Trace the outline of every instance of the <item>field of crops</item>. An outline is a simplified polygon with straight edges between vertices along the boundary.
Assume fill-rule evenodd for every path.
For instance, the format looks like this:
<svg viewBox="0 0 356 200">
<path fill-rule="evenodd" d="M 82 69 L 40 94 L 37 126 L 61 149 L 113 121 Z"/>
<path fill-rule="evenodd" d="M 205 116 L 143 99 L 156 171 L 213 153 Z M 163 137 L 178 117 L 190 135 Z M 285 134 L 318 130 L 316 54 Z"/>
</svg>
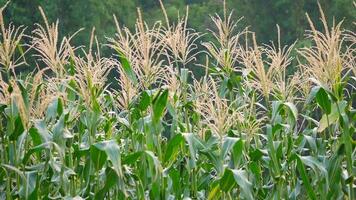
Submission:
<svg viewBox="0 0 356 200">
<path fill-rule="evenodd" d="M 118 33 L 104 44 L 98 44 L 93 28 L 90 47 L 76 47 L 71 44 L 72 37 L 59 37 L 58 22 L 49 22 L 41 8 L 43 19 L 29 35 L 24 32 L 26 28 L 13 26 L 2 14 L 5 7 L 1 8 L 0 23 L 1 28 L 0 53 L 0 199 L 349 199 L 356 200 L 356 136 L 355 132 L 356 114 L 356 61 L 355 57 L 356 33 L 351 30 L 343 30 L 341 21 L 329 25 L 320 6 L 320 19 L 324 25 L 319 31 L 307 15 L 310 27 L 305 36 L 311 43 L 304 46 L 286 45 L 280 43 L 281 32 L 277 26 L 278 33 L 276 42 L 268 44 L 257 44 L 255 34 L 247 29 L 237 29 L 237 21 L 225 10 L 223 16 L 213 15 L 211 21 L 215 28 L 206 32 L 213 40 L 204 42 L 203 35 L 187 27 L 188 13 L 174 21 L 168 18 L 161 3 L 165 21 L 148 27 L 139 11 L 135 31 L 121 26 L 114 17 Z M 115 52 L 111 57 L 100 56 L 100 49 L 104 45 Z M 115 81 L 120 87 L 110 87 L 113 83 L 107 80 L 109 73 L 116 74 Z M 199 68 L 206 73 L 198 79 L 192 68 Z M 27 59 L 35 59 L 35 66 L 29 66 Z M 21 73 L 24 68 L 35 69 L 28 73 Z"/>
</svg>

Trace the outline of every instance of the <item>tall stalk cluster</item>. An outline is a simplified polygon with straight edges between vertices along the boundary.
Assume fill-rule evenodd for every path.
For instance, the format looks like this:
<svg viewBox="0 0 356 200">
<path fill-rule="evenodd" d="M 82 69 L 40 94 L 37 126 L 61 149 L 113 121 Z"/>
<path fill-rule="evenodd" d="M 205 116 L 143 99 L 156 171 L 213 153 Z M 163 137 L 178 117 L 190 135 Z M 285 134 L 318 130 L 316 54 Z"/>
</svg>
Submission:
<svg viewBox="0 0 356 200">
<path fill-rule="evenodd" d="M 247 29 L 237 30 L 239 20 L 234 21 L 233 15 L 228 13 L 224 3 L 224 16 L 215 15 L 211 17 L 215 28 L 207 31 L 215 39 L 204 42 L 204 35 L 188 27 L 188 7 L 185 15 L 174 20 L 168 18 L 163 4 L 160 0 L 165 21 L 150 26 L 144 21 L 140 9 L 134 31 L 122 26 L 114 16 L 117 33 L 104 44 L 116 52 L 110 57 L 103 57 L 93 28 L 89 47 L 74 47 L 70 41 L 76 35 L 60 38 L 57 21 L 53 23 L 48 21 L 44 12 L 40 9 L 43 19 L 29 35 L 25 35 L 25 28 L 5 23 L 2 13 L 6 5 L 0 9 L 0 67 L 0 199 L 230 199 L 356 199 L 355 172 L 356 166 L 355 133 L 356 111 L 354 106 L 356 97 L 355 32 L 342 29 L 342 22 L 329 25 L 319 5 L 323 30 L 317 30 L 308 15 L 310 30 L 305 33 L 312 46 L 298 48 L 281 44 L 281 33 L 277 25 L 278 42 L 269 44 L 258 44 L 254 33 Z M 21 67 L 27 67 L 27 57 L 35 57 L 35 70 L 28 74 L 19 73 Z M 108 73 L 116 70 L 118 89 L 109 88 Z M 199 79 L 195 77 L 192 68 L 203 67 L 206 75 Z M 200 62 L 205 55 L 206 61 Z M 29 44 L 24 43 L 25 36 Z"/>
</svg>

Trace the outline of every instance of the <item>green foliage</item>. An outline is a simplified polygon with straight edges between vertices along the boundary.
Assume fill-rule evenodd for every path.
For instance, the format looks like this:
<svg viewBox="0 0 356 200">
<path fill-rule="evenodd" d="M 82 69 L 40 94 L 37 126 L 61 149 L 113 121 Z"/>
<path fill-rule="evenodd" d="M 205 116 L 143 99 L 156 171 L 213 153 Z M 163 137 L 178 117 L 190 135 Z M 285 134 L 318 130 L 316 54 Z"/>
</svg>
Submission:
<svg viewBox="0 0 356 200">
<path fill-rule="evenodd" d="M 323 84 L 302 67 L 316 70 L 310 63 L 316 60 L 306 58 L 295 66 L 292 58 L 280 48 L 269 48 L 249 40 L 249 32 L 245 32 L 247 45 L 222 37 L 213 39 L 212 35 L 202 38 L 216 45 L 216 54 L 201 53 L 208 58 L 205 65 L 190 51 L 186 56 L 193 56 L 192 62 L 184 63 L 177 58 L 183 53 L 180 48 L 174 56 L 174 44 L 182 44 L 187 40 L 186 29 L 175 31 L 173 25 L 159 29 L 147 29 L 139 20 L 136 32 L 121 34 L 128 37 L 114 45 L 115 55 L 109 58 L 103 57 L 91 48 L 73 47 L 65 43 L 37 47 L 56 33 L 33 41 L 32 46 L 24 38 L 18 46 L 27 48 L 36 46 L 25 53 L 15 48 L 15 53 L 8 53 L 4 47 L 13 40 L 5 40 L 5 27 L 1 30 L 0 53 L 0 199 L 355 199 L 356 144 L 355 75 L 354 51 L 349 52 L 355 45 L 351 38 L 356 34 L 331 33 L 333 37 L 348 40 L 349 44 L 338 40 L 322 43 L 332 52 L 318 58 L 328 64 L 335 60 L 343 67 L 336 76 L 342 78 L 333 85 Z M 78 22 L 85 26 L 98 25 L 98 36 L 115 31 L 111 26 L 111 13 L 118 13 L 119 21 L 134 21 L 134 7 L 139 4 L 156 20 L 158 1 L 35 1 L 52 10 L 50 18 L 58 16 L 63 19 L 64 33 L 71 33 Z M 249 20 L 261 21 L 256 33 L 268 31 L 275 19 L 283 22 L 287 42 L 299 34 L 300 22 L 296 17 L 313 3 L 297 1 L 289 5 L 289 1 L 265 1 L 273 11 L 270 19 L 262 20 L 267 12 L 267 6 L 256 0 L 250 2 L 230 0 L 228 4 L 240 3 Z M 204 19 L 218 1 L 187 0 L 167 2 L 166 11 L 170 19 L 187 4 L 191 5 L 191 23 L 192 27 L 208 23 L 208 29 L 213 23 Z M 18 74 L 16 66 L 10 67 L 3 65 L 9 60 L 13 62 L 23 59 L 22 55 L 35 58 L 38 69 L 27 75 Z M 15 0 L 6 16 L 19 15 L 13 18 L 15 23 L 32 23 L 31 19 L 24 19 L 20 14 L 30 12 L 21 8 L 29 7 L 33 4 Z M 107 75 L 114 67 L 120 68 L 115 70 L 120 87 L 110 90 Z M 204 66 L 205 74 L 202 79 L 195 79 L 191 66 Z M 221 54 L 223 58 L 236 59 L 227 71 L 221 63 Z M 302 46 L 319 56 L 315 40 L 308 46 Z M 296 73 L 289 76 L 284 62 L 297 68 Z M 325 69 L 337 67 L 333 65 L 322 65 L 320 74 L 326 73 Z M 344 2 L 335 0 L 337 7 L 345 7 Z M 224 25 L 229 24 L 223 16 L 218 22 Z M 293 19 L 283 21 L 286 15 L 291 15 Z M 95 38 L 93 32 L 90 41 L 92 47 Z M 84 36 L 78 36 L 77 41 L 85 41 Z M 61 67 L 62 73 L 56 73 L 56 67 Z M 223 34 L 232 30 L 221 29 Z M 285 12 L 276 12 L 285 7 Z M 173 45 L 167 41 L 173 38 Z M 194 41 L 186 45 L 196 45 Z M 174 37 L 180 34 L 184 37 Z"/>
<path fill-rule="evenodd" d="M 92 0 L 78 0 L 74 1 L 66 0 L 36 0 L 32 1 L 20 0 L 16 0 L 11 2 L 5 16 L 13 21 L 16 25 L 25 25 L 31 27 L 36 23 L 42 20 L 37 10 L 38 6 L 42 6 L 52 21 L 58 18 L 60 22 L 62 34 L 71 34 L 82 27 L 89 31 L 94 25 L 98 31 L 99 38 L 104 39 L 104 36 L 112 36 L 115 30 L 112 18 L 113 13 L 117 16 L 120 22 L 133 29 L 136 17 L 136 7 L 141 7 L 150 23 L 163 19 L 158 1 L 124 0 L 108 0 L 104 1 Z M 259 42 L 267 43 L 272 39 L 270 35 L 275 35 L 271 29 L 278 23 L 282 29 L 283 39 L 284 42 L 291 43 L 298 39 L 302 38 L 305 29 L 308 25 L 304 14 L 308 12 L 316 22 L 318 16 L 317 1 L 267 0 L 228 0 L 227 4 L 230 9 L 235 11 L 236 17 L 240 16 L 244 16 L 245 20 L 245 25 L 250 25 L 252 30 L 257 33 Z M 164 2 L 170 19 L 175 20 L 178 13 L 183 14 L 186 5 L 190 5 L 190 18 L 189 25 L 199 31 L 204 32 L 206 27 L 212 28 L 208 15 L 216 12 L 222 13 L 222 3 L 214 0 L 203 1 L 199 0 L 189 0 L 185 1 L 169 0 Z M 325 11 L 327 16 L 335 16 L 337 21 L 345 19 L 345 28 L 352 28 L 352 20 L 356 18 L 356 13 L 352 6 L 352 0 L 339 0 L 335 1 L 323 0 L 319 2 L 325 6 Z M 83 31 L 75 40 L 76 44 L 89 44 L 88 35 Z M 3 5 L 6 0 L 1 0 L 0 5 Z M 323 27 L 319 22 L 317 27 Z"/>
</svg>

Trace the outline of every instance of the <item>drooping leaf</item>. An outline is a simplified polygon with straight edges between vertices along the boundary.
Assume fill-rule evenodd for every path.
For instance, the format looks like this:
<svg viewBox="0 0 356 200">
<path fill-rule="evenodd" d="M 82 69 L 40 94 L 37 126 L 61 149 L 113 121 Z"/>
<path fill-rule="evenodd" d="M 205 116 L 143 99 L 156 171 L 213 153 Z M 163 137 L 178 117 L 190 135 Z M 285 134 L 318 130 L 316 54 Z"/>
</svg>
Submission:
<svg viewBox="0 0 356 200">
<path fill-rule="evenodd" d="M 163 169 L 163 168 L 160 161 L 159 160 L 157 156 L 156 157 L 152 151 L 144 151 L 146 158 L 147 156 L 148 163 L 149 163 L 151 168 L 155 169 L 155 173 L 154 180 L 156 180 L 157 179 L 159 174 L 162 173 Z"/>
<path fill-rule="evenodd" d="M 223 142 L 221 152 L 221 157 L 222 159 L 226 158 L 227 155 L 236 143 L 238 140 L 238 138 L 229 137 L 225 137 L 223 140 Z"/>
<path fill-rule="evenodd" d="M 19 191 L 20 196 L 25 199 L 29 199 L 36 198 L 32 196 L 36 188 L 37 174 L 37 171 L 25 172 L 24 173 L 17 168 L 13 166 L 5 164 L 1 164 L 2 167 L 6 169 L 14 172 L 20 177 L 22 182 Z"/>
<path fill-rule="evenodd" d="M 287 102 L 283 104 L 288 108 L 288 109 L 292 115 L 294 120 L 294 122 L 296 122 L 298 118 L 298 111 L 296 106 L 294 106 L 296 105 L 290 102 Z"/>
<path fill-rule="evenodd" d="M 234 178 L 236 182 L 239 186 L 241 188 L 242 194 L 246 199 L 250 199 L 250 200 L 254 199 L 253 196 L 252 183 L 248 180 L 247 175 L 245 170 L 235 169 L 230 170 L 232 171 Z"/>
<path fill-rule="evenodd" d="M 110 141 L 105 141 L 93 144 L 91 148 L 91 158 L 92 158 L 94 162 L 94 167 L 97 163 L 100 169 L 103 165 L 103 163 L 106 159 L 101 158 L 104 157 L 103 152 L 111 162 L 115 171 L 119 177 L 122 177 L 121 160 L 120 148 L 119 147 L 115 140 L 108 140 Z"/>
</svg>

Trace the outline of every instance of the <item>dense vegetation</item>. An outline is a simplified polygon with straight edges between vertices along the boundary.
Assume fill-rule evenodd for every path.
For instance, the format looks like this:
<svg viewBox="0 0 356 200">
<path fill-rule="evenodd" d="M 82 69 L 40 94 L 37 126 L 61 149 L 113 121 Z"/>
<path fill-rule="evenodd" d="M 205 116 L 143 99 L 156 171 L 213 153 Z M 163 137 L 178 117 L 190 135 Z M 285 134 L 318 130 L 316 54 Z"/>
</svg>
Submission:
<svg viewBox="0 0 356 200">
<path fill-rule="evenodd" d="M 137 16 L 136 7 L 142 7 L 143 15 L 148 23 L 152 25 L 156 20 L 163 20 L 159 2 L 158 0 L 74 0 L 12 0 L 10 4 L 5 11 L 4 16 L 12 21 L 16 25 L 24 25 L 31 28 L 28 32 L 33 28 L 35 23 L 41 22 L 41 16 L 37 11 L 38 6 L 42 7 L 50 21 L 54 21 L 59 18 L 60 35 L 74 34 L 80 28 L 84 27 L 87 30 L 81 32 L 74 38 L 73 42 L 79 45 L 84 44 L 89 44 L 90 29 L 94 26 L 97 28 L 97 33 L 99 41 L 105 42 L 104 36 L 112 37 L 115 31 L 115 27 L 112 20 L 112 14 L 116 15 L 120 23 L 130 28 L 134 28 Z M 281 26 L 282 42 L 287 44 L 291 44 L 297 39 L 303 40 L 304 30 L 308 27 L 308 23 L 304 13 L 309 13 L 315 24 L 318 28 L 322 28 L 322 23 L 316 19 L 319 19 L 318 11 L 317 0 L 234 0 L 227 0 L 227 4 L 230 9 L 234 10 L 234 16 L 238 18 L 244 15 L 244 19 L 241 23 L 240 27 L 249 26 L 252 31 L 256 32 L 257 42 L 268 43 L 271 39 L 275 40 L 276 30 L 271 28 L 277 23 Z M 208 16 L 216 12 L 223 15 L 223 9 L 221 5 L 224 0 L 164 0 L 165 5 L 169 19 L 175 20 L 178 14 L 184 15 L 186 6 L 189 5 L 190 9 L 190 15 L 189 26 L 200 32 L 205 32 L 207 28 L 214 28 Z M 337 21 L 344 20 L 343 26 L 348 29 L 352 29 L 352 22 L 356 17 L 356 12 L 352 4 L 353 0 L 318 0 L 323 6 L 325 14 L 330 17 L 327 22 L 332 23 L 332 17 L 335 16 Z M 0 0 L 0 5 L 3 5 L 8 0 Z"/>
<path fill-rule="evenodd" d="M 277 42 L 266 45 L 259 45 L 254 32 L 240 27 L 241 20 L 235 20 L 225 7 L 224 13 L 211 16 L 211 30 L 205 31 L 211 40 L 202 40 L 202 34 L 188 27 L 189 10 L 173 21 L 161 3 L 164 21 L 147 26 L 139 9 L 134 29 L 128 29 L 115 18 L 116 34 L 105 41 L 105 46 L 116 52 L 111 56 L 100 55 L 101 48 L 93 28 L 88 47 L 74 46 L 72 42 L 76 35 L 61 38 L 58 21 L 53 23 L 46 18 L 45 12 L 41 9 L 42 23 L 36 24 L 30 35 L 25 33 L 25 27 L 5 23 L 3 13 L 6 6 L 1 9 L 0 18 L 1 39 L 0 44 L 0 199 L 6 199 L 196 199 L 355 199 L 356 144 L 355 139 L 356 110 L 354 106 L 356 94 L 355 31 L 342 29 L 342 22 L 329 24 L 320 6 L 321 32 L 307 14 L 310 30 L 305 33 L 311 46 L 282 45 L 280 26 L 276 26 Z M 119 89 L 110 88 L 106 77 L 112 71 L 116 71 Z M 192 69 L 203 68 L 204 76 L 197 80 Z M 29 74 L 19 72 L 26 67 L 36 68 Z M 29 66 L 28 58 L 35 58 L 34 66 Z"/>
</svg>

